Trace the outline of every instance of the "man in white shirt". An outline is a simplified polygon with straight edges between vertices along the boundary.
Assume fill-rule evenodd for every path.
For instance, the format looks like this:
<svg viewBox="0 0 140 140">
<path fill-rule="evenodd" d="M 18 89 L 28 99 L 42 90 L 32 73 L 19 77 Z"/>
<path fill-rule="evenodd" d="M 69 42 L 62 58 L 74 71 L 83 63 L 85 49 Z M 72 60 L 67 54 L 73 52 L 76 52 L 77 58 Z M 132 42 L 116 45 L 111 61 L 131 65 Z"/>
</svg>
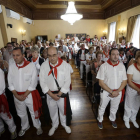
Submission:
<svg viewBox="0 0 140 140">
<path fill-rule="evenodd" d="M 86 63 L 86 54 L 89 52 L 87 51 L 89 50 L 85 49 L 85 45 L 83 44 L 82 43 L 81 48 L 78 52 L 77 57 L 80 61 L 80 76 L 82 80 L 83 78 L 83 70 L 84 66 Z"/>
<path fill-rule="evenodd" d="M 103 49 L 103 59 L 101 59 L 105 62 L 107 62 L 107 61 L 109 58 L 109 46 L 106 44 Z"/>
<path fill-rule="evenodd" d="M 102 64 L 97 74 L 97 77 L 95 78 L 99 79 L 99 85 L 100 85 L 102 89 L 101 88 L 100 99 L 100 105 L 98 111 L 98 127 L 101 129 L 103 129 L 102 120 L 103 122 L 103 116 L 106 108 L 110 100 L 110 114 L 109 118 L 111 122 L 113 127 L 116 128 L 117 128 L 117 125 L 115 121 L 116 119 L 116 113 L 118 109 L 119 104 L 122 96 L 122 91 L 126 85 L 127 84 L 127 80 L 126 71 L 124 65 L 118 61 L 119 59 L 119 52 L 117 48 L 113 48 L 110 52 L 109 54 L 110 58 L 106 63 Z"/>
<path fill-rule="evenodd" d="M 14 47 L 13 47 L 12 43 L 8 42 L 10 43 L 7 43 L 7 48 L 5 52 L 4 50 L 3 59 L 7 61 L 9 65 L 15 62 L 14 61 L 12 54 L 12 51 Z"/>
<path fill-rule="evenodd" d="M 79 40 L 77 36 L 76 35 L 75 33 L 74 35 L 74 41 L 75 43 L 79 42 Z"/>
<path fill-rule="evenodd" d="M 9 66 L 8 80 L 9 88 L 13 94 L 14 95 L 14 99 L 15 105 L 17 112 L 18 115 L 21 119 L 21 129 L 18 135 L 22 137 L 25 133 L 30 127 L 28 119 L 27 111 L 26 107 L 28 107 L 29 111 L 30 112 L 34 127 L 37 129 L 37 135 L 39 135 L 43 133 L 42 129 L 41 128 L 41 124 L 39 118 L 41 114 L 41 111 L 42 105 L 40 96 L 37 90 L 36 91 L 37 81 L 37 72 L 36 68 L 34 64 L 29 62 L 24 59 L 24 56 L 23 49 L 19 47 L 13 49 L 13 57 L 15 61 L 16 62 Z"/>
<path fill-rule="evenodd" d="M 4 71 L 3 73 L 2 69 L 0 69 L 0 137 L 5 131 L 4 124 L 2 120 L 4 120 L 4 121 L 8 126 L 8 128 L 11 134 L 11 139 L 15 139 L 17 136 L 16 130 L 16 126 L 14 122 L 13 118 L 9 111 L 9 107 L 6 96 L 5 95 L 5 84 Z"/>
<path fill-rule="evenodd" d="M 52 121 L 52 127 L 49 132 L 48 135 L 51 136 L 53 135 L 55 131 L 58 127 L 59 123 L 58 109 L 59 107 L 59 111 L 61 124 L 65 129 L 67 133 L 71 133 L 71 129 L 66 125 L 70 125 L 66 122 L 66 117 L 70 117 L 71 116 L 67 116 L 66 113 L 65 107 L 67 108 L 65 100 L 66 99 L 61 97 L 64 96 L 68 96 L 67 92 L 68 93 L 71 81 L 70 73 L 70 69 L 69 64 L 62 60 L 63 59 L 58 58 L 58 53 L 56 48 L 54 47 L 49 47 L 48 50 L 48 60 L 47 60 L 43 63 L 41 67 L 39 77 L 40 75 L 40 84 L 42 88 L 43 93 L 46 94 L 47 94 L 47 102 L 51 119 Z"/>
</svg>

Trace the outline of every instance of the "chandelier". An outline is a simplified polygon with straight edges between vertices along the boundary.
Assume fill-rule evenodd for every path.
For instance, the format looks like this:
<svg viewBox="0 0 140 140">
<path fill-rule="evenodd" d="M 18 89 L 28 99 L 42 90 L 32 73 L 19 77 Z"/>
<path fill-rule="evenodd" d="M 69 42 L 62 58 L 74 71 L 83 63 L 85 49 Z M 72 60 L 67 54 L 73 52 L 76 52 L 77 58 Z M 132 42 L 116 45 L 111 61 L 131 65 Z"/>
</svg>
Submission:
<svg viewBox="0 0 140 140">
<path fill-rule="evenodd" d="M 81 19 L 82 17 L 83 19 L 83 15 L 77 13 L 77 11 L 75 7 L 74 2 L 68 2 L 68 7 L 66 13 L 63 15 L 61 15 L 61 19 L 62 19 L 69 22 L 72 26 L 75 21 L 76 23 L 76 21 Z"/>
</svg>

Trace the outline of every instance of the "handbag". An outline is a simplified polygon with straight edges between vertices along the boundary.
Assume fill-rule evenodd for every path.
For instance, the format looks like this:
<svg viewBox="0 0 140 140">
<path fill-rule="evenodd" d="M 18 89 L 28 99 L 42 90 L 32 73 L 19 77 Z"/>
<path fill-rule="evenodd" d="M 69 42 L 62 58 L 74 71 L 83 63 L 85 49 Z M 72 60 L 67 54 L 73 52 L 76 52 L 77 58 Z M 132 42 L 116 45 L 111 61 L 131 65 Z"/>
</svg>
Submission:
<svg viewBox="0 0 140 140">
<path fill-rule="evenodd" d="M 61 89 L 55 77 L 54 76 L 53 70 L 52 70 L 52 74 L 53 76 L 58 89 L 58 93 Z M 63 95 L 59 96 L 59 97 L 63 98 L 67 97 L 67 94 L 63 93 L 61 94 Z M 50 69 L 52 69 L 52 67 L 50 65 Z"/>
</svg>

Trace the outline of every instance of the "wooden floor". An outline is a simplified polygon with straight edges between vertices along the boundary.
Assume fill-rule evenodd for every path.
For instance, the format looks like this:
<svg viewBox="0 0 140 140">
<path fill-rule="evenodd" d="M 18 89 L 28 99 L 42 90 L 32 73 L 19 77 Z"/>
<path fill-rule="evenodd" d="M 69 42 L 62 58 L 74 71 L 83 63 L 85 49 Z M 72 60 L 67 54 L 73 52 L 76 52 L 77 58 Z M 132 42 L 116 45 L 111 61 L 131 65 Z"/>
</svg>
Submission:
<svg viewBox="0 0 140 140">
<path fill-rule="evenodd" d="M 71 62 L 74 72 L 72 76 L 72 86 L 73 90 L 71 92 L 70 98 L 72 110 L 73 112 L 73 117 L 71 127 L 72 132 L 71 134 L 67 134 L 60 124 L 54 135 L 50 137 L 48 135 L 49 130 L 51 127 L 51 125 L 46 125 L 43 115 L 40 119 L 42 124 L 43 133 L 40 137 L 36 135 L 36 129 L 33 127 L 31 119 L 30 122 L 31 128 L 29 129 L 23 137 L 17 137 L 17 140 L 140 140 L 140 129 L 135 129 L 131 122 L 131 127 L 130 129 L 126 129 L 126 128 L 123 121 L 123 106 L 121 106 L 118 112 L 118 116 L 116 121 L 119 128 L 115 129 L 111 126 L 111 124 L 109 120 L 106 112 L 104 116 L 103 126 L 103 130 L 99 130 L 98 125 L 97 127 L 97 122 L 91 108 L 91 104 L 88 97 L 87 98 L 85 86 L 82 80 L 80 80 L 80 77 L 78 69 L 76 69 L 73 61 Z M 6 128 L 6 132 L 0 138 L 0 140 L 9 140 L 10 138 L 10 134 L 8 130 Z M 18 117 L 14 119 L 17 126 L 17 132 L 21 131 L 20 130 L 20 120 Z M 138 115 L 137 121 L 140 125 L 140 115 Z"/>
</svg>

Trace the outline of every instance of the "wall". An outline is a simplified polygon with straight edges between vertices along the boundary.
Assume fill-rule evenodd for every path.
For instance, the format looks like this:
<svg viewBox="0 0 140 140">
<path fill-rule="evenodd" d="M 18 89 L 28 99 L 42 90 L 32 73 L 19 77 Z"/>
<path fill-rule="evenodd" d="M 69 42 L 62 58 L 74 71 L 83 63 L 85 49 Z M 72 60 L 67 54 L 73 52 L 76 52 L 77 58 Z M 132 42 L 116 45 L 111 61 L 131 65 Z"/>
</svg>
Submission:
<svg viewBox="0 0 140 140">
<path fill-rule="evenodd" d="M 17 38 L 17 42 L 20 43 L 21 39 L 22 41 L 23 39 L 28 41 L 29 43 L 31 40 L 31 25 L 27 24 L 28 23 L 23 23 L 23 17 L 20 17 L 20 20 L 17 20 L 12 18 L 8 18 L 6 14 L 6 11 L 4 6 L 2 6 L 2 10 L 3 10 L 1 14 L 0 12 L 0 30 L 1 28 L 0 33 L 0 48 L 4 46 L 4 44 L 5 46 L 7 42 L 11 42 L 11 38 Z M 26 30 L 26 35 L 22 37 L 21 32 L 20 34 L 20 29 Z M 7 27 L 7 24 L 12 24 L 13 26 L 13 28 Z"/>
<path fill-rule="evenodd" d="M 62 37 L 65 37 L 65 34 L 68 33 L 84 33 L 89 34 L 92 39 L 96 33 L 98 36 L 99 37 L 103 36 L 103 32 L 105 28 L 105 20 L 83 20 L 77 21 L 72 25 L 71 26 L 68 22 L 61 20 L 34 20 L 34 25 L 31 26 L 32 36 L 32 38 L 35 38 L 35 36 L 40 35 L 48 35 L 48 39 L 54 39 L 57 34 L 61 34 Z"/>
<path fill-rule="evenodd" d="M 3 38 L 2 39 L 1 27 L 0 29 L 0 48 L 4 47 Z"/>
<path fill-rule="evenodd" d="M 23 17 L 20 17 L 20 20 L 13 19 L 11 18 L 7 18 L 7 22 L 5 24 L 9 23 L 13 25 L 13 28 L 8 27 L 7 31 L 8 35 L 8 40 L 10 43 L 11 39 L 12 38 L 17 38 L 17 40 L 18 44 L 21 40 L 27 40 L 27 42 L 31 42 L 31 25 L 26 23 L 23 23 Z M 20 30 L 21 29 L 26 30 L 26 35 L 24 36 L 21 35 Z"/>
<path fill-rule="evenodd" d="M 116 40 L 118 44 L 119 42 L 119 37 L 121 37 L 121 35 L 119 35 L 118 30 L 121 29 L 122 31 L 122 28 L 125 32 L 124 36 L 126 37 L 127 31 L 127 29 L 128 19 L 132 16 L 140 14 L 140 6 L 138 6 L 136 7 L 121 13 L 115 16 L 109 18 L 105 20 L 105 29 L 108 30 L 108 24 L 115 21 L 117 22 L 117 25 L 116 32 L 117 30 L 116 35 Z"/>
</svg>

